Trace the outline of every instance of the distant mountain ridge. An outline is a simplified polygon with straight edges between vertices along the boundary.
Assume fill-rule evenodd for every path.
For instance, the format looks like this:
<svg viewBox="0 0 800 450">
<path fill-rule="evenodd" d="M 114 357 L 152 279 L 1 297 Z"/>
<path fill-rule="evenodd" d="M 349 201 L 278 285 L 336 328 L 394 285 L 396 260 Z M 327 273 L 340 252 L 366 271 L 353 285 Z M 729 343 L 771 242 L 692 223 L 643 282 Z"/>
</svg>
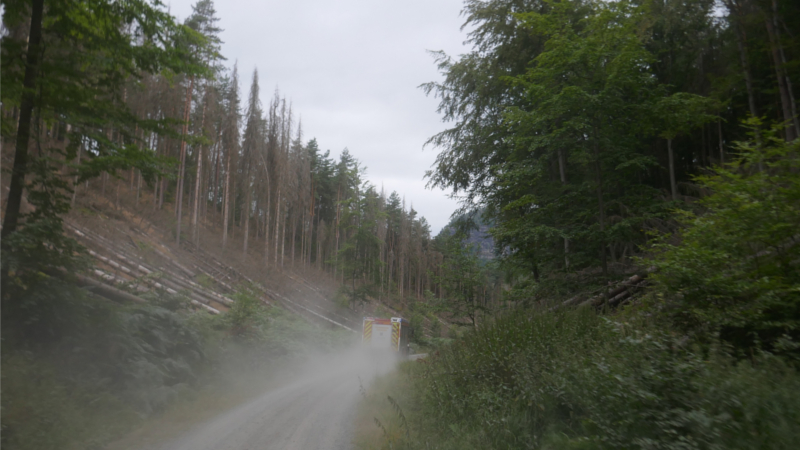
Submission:
<svg viewBox="0 0 800 450">
<path fill-rule="evenodd" d="M 490 261 L 495 258 L 494 249 L 494 242 L 490 232 L 492 226 L 483 219 L 482 215 L 478 213 L 471 219 L 472 223 L 468 228 L 468 232 L 467 237 L 464 242 L 468 246 L 472 246 L 477 252 L 479 259 L 483 261 Z M 469 219 L 465 216 L 460 216 L 453 219 L 444 227 L 440 233 L 454 234 L 459 227 Z"/>
</svg>

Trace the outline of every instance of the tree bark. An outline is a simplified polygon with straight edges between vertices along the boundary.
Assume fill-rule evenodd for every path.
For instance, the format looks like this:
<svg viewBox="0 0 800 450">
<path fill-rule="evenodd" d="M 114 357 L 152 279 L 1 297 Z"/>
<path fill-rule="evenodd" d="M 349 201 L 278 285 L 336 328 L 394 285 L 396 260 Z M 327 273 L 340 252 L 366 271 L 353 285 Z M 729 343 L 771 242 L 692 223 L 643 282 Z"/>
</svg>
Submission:
<svg viewBox="0 0 800 450">
<path fill-rule="evenodd" d="M 75 274 L 77 285 L 83 287 L 88 287 L 90 292 L 101 296 L 113 301 L 120 302 L 147 303 L 144 299 L 126 292 L 120 290 L 79 274 Z"/>
<path fill-rule="evenodd" d="M 792 116 L 792 122 L 794 129 L 794 138 L 797 139 L 800 135 L 800 119 L 798 115 L 791 79 L 788 72 L 784 72 L 786 81 L 790 104 L 790 108 Z M 777 0 L 772 0 L 773 21 L 776 35 L 776 42 L 782 64 L 785 68 L 787 62 L 781 41 L 778 14 Z"/>
<path fill-rule="evenodd" d="M 566 165 L 564 152 L 562 150 L 558 150 L 558 159 L 560 179 L 562 186 L 566 186 L 566 180 L 565 165 Z M 565 237 L 563 238 L 564 244 L 564 253 L 565 269 L 569 269 L 569 239 Z"/>
<path fill-rule="evenodd" d="M 3 240 L 17 229 L 19 221 L 22 197 L 28 168 L 28 150 L 31 124 L 36 92 L 35 92 L 39 66 L 44 0 L 33 0 L 31 6 L 31 18 L 22 95 L 21 101 L 14 160 L 2 232 L 0 236 Z"/>
<path fill-rule="evenodd" d="M 78 176 L 76 175 L 73 182 L 73 190 L 70 207 L 74 207 L 74 206 L 79 185 L 78 182 Z M 81 141 L 78 147 L 77 158 L 77 165 L 80 165 L 83 147 L 83 138 L 81 138 Z"/>
<path fill-rule="evenodd" d="M 223 205 L 223 227 L 222 246 L 224 250 L 227 243 L 229 219 L 230 188 L 231 158 L 232 149 L 227 149 L 226 156 L 226 168 Z"/>
<path fill-rule="evenodd" d="M 755 100 L 755 96 L 753 86 L 752 77 L 749 65 L 749 61 L 745 30 L 742 21 L 742 15 L 741 6 L 737 5 L 734 0 L 725 0 L 725 3 L 735 20 L 732 20 L 736 35 L 740 61 L 748 95 L 748 101 L 750 113 L 753 117 L 758 117 Z"/>
<path fill-rule="evenodd" d="M 281 267 L 285 266 L 284 265 L 285 253 L 285 247 L 286 227 L 288 222 L 287 218 L 288 216 L 288 212 L 284 210 L 284 218 L 282 234 L 281 241 Z"/>
<path fill-rule="evenodd" d="M 193 74 L 190 78 L 190 83 L 187 88 L 184 109 L 184 120 L 181 143 L 180 156 L 180 164 L 177 184 L 176 203 L 176 213 L 177 217 L 176 234 L 176 245 L 180 245 L 181 222 L 182 214 L 183 192 L 186 158 L 186 137 L 188 133 L 189 116 L 191 105 L 191 98 L 194 81 Z"/>
<path fill-rule="evenodd" d="M 773 0 L 773 14 L 765 14 L 765 22 L 768 33 L 771 51 L 779 89 L 783 118 L 786 125 L 785 133 L 787 141 L 793 141 L 797 136 L 797 131 L 795 128 L 795 118 L 792 113 L 792 95 L 789 90 L 783 59 L 781 55 L 782 49 L 779 38 L 778 31 L 775 26 L 776 17 L 775 8 L 777 3 Z"/>
<path fill-rule="evenodd" d="M 247 257 L 249 234 L 250 211 L 252 190 L 251 191 L 250 186 L 246 186 L 247 191 L 246 195 L 245 206 L 243 209 L 244 233 L 243 254 L 243 258 Z M 247 175 L 245 180 L 249 183 L 249 175 Z"/>
<path fill-rule="evenodd" d="M 276 198 L 275 219 L 275 233 L 274 240 L 275 238 L 274 257 L 274 262 L 276 266 L 278 263 L 278 254 L 279 238 L 280 222 L 280 218 L 281 196 L 280 198 L 281 190 L 279 185 L 277 192 Z"/>
<path fill-rule="evenodd" d="M 203 161 L 203 147 L 201 144 L 198 149 L 196 173 L 194 202 L 193 207 L 192 219 L 193 241 L 196 246 L 199 246 L 198 214 L 200 203 L 199 204 L 200 197 Z M 207 102 L 203 103 L 201 126 L 201 134 L 204 134 L 204 125 Z"/>
<path fill-rule="evenodd" d="M 599 221 L 601 236 L 600 255 L 602 268 L 602 272 L 604 276 L 608 274 L 608 269 L 606 252 L 605 223 L 605 215 L 603 193 L 603 181 L 599 147 L 596 136 L 595 138 L 593 144 L 597 182 L 597 191 L 599 215 Z M 597 131 L 595 128 L 595 136 L 597 135 Z"/>
<path fill-rule="evenodd" d="M 216 147 L 216 150 L 214 156 L 215 161 L 214 164 L 214 177 L 213 200 L 213 215 L 212 220 L 216 221 L 218 209 L 217 208 L 217 204 L 219 197 L 219 183 L 220 161 L 221 145 Z M 220 138 L 218 133 L 217 143 Z M 221 127 L 219 132 L 221 135 Z"/>
<path fill-rule="evenodd" d="M 293 268 L 295 264 L 295 250 L 297 225 L 296 220 L 296 213 L 293 213 L 292 229 L 291 258 L 291 264 Z"/>
<path fill-rule="evenodd" d="M 676 182 L 675 171 L 674 156 L 672 146 L 672 138 L 667 138 L 669 174 L 670 180 L 671 196 L 673 201 L 678 201 L 678 195 Z"/>
<path fill-rule="evenodd" d="M 336 276 L 337 268 L 338 253 L 339 245 L 339 215 L 340 207 L 341 185 L 337 190 L 336 216 L 335 227 L 335 237 L 334 260 L 334 277 Z"/>
</svg>

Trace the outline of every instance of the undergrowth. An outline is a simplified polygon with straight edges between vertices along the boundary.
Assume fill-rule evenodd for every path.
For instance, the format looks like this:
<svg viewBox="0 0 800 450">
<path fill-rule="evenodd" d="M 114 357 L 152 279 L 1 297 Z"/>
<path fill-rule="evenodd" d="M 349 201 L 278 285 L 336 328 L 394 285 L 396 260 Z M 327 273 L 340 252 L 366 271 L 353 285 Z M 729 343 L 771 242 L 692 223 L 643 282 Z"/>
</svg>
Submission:
<svg viewBox="0 0 800 450">
<path fill-rule="evenodd" d="M 389 399 L 375 398 L 367 401 L 383 404 L 381 424 L 386 431 L 361 448 L 458 449 L 472 448 L 525 449 L 708 449 L 795 448 L 800 436 L 800 377 L 794 368 L 768 353 L 755 354 L 747 360 L 736 360 L 720 347 L 698 348 L 687 346 L 683 339 L 647 324 L 605 318 L 587 310 L 556 312 L 528 311 L 504 316 L 438 351 L 423 362 L 407 363 L 391 386 L 379 386 L 383 395 L 392 396 L 403 413 L 403 420 L 385 404 Z"/>
<path fill-rule="evenodd" d="M 350 334 L 316 327 L 277 308 L 264 306 L 246 287 L 235 295 L 236 302 L 229 313 L 213 317 L 203 312 L 190 312 L 181 298 L 159 297 L 144 305 L 121 305 L 102 300 L 55 278 L 43 278 L 41 284 L 25 291 L 25 295 L 3 305 L 2 400 L 2 447 L 12 449 L 98 449 L 183 400 L 191 399 L 208 386 L 222 386 L 238 379 L 257 378 L 270 375 L 274 368 L 322 349 L 333 349 L 348 342 Z"/>
</svg>

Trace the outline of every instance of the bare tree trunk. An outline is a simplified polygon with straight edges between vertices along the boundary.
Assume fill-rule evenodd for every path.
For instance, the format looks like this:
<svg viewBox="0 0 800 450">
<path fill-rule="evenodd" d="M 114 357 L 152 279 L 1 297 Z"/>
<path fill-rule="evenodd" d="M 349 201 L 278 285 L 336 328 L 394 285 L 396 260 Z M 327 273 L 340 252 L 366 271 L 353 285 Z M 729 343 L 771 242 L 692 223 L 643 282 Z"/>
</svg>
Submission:
<svg viewBox="0 0 800 450">
<path fill-rule="evenodd" d="M 788 82 L 788 78 L 785 72 L 784 63 L 782 55 L 782 48 L 779 35 L 775 25 L 777 20 L 776 7 L 776 0 L 773 0 L 772 5 L 773 9 L 772 14 L 765 14 L 765 22 L 768 33 L 771 51 L 779 89 L 783 118 L 786 123 L 786 141 L 793 141 L 797 136 L 797 132 L 795 128 L 796 116 L 792 114 L 793 106 L 792 98 L 793 94 L 789 91 Z"/>
<path fill-rule="evenodd" d="M 274 257 L 274 262 L 277 266 L 278 262 L 278 251 L 279 241 L 280 219 L 280 214 L 281 198 L 280 196 L 281 190 L 279 185 L 277 192 L 275 213 L 276 211 L 275 224 L 275 238 Z"/>
<path fill-rule="evenodd" d="M 207 167 L 203 170 L 206 172 L 203 177 L 203 185 L 201 188 L 202 195 L 201 206 L 201 212 L 202 218 L 198 220 L 202 222 L 208 223 L 208 218 L 209 200 L 208 196 L 211 189 L 211 185 L 213 172 L 213 168 L 211 164 L 211 147 L 206 154 L 207 156 Z"/>
<path fill-rule="evenodd" d="M 73 207 L 75 203 L 76 199 L 77 192 L 79 187 L 78 180 L 78 176 L 76 175 L 73 182 L 73 192 L 71 200 L 71 207 Z M 77 158 L 77 165 L 80 165 L 82 153 L 83 146 L 84 142 L 82 138 L 80 143 L 78 147 Z"/>
<path fill-rule="evenodd" d="M 203 147 L 201 144 L 198 148 L 196 174 L 195 187 L 194 202 L 192 216 L 193 241 L 195 245 L 199 246 L 198 215 L 201 185 L 203 161 Z M 203 102 L 201 125 L 201 133 L 204 133 L 206 105 L 207 102 Z"/>
<path fill-rule="evenodd" d="M 595 128 L 595 136 L 593 144 L 597 182 L 597 191 L 599 215 L 599 222 L 601 234 L 601 242 L 600 255 L 602 268 L 602 272 L 604 276 L 608 274 L 608 268 L 606 252 L 605 223 L 605 212 L 603 194 L 603 184 L 599 145 L 597 141 L 597 131 Z"/>
<path fill-rule="evenodd" d="M 313 243 L 313 237 L 314 219 L 315 215 L 314 211 L 315 201 L 315 181 L 312 175 L 312 184 L 310 201 L 309 216 L 309 227 L 307 241 L 307 247 L 308 251 L 307 260 L 308 264 L 306 265 L 309 267 L 311 266 L 311 262 Z"/>
<path fill-rule="evenodd" d="M 322 270 L 322 233 L 321 220 L 318 216 L 317 225 L 317 243 L 316 260 L 315 260 L 318 270 Z"/>
<path fill-rule="evenodd" d="M 340 234 L 339 229 L 339 219 L 340 205 L 341 185 L 337 190 L 336 218 L 335 225 L 335 236 L 334 259 L 334 277 L 336 276 L 337 270 L 338 255 L 339 243 L 339 238 Z"/>
<path fill-rule="evenodd" d="M 213 205 L 214 211 L 212 220 L 216 221 L 218 210 L 217 205 L 219 197 L 219 183 L 220 161 L 221 146 L 218 146 L 215 153 L 214 178 Z M 220 131 L 221 134 L 221 128 Z M 218 140 L 219 143 L 219 137 Z"/>
<path fill-rule="evenodd" d="M 223 205 L 223 237 L 222 244 L 224 250 L 227 244 L 228 232 L 229 213 L 230 193 L 230 189 L 231 153 L 232 149 L 228 149 L 226 153 L 226 168 Z"/>
<path fill-rule="evenodd" d="M 295 262 L 295 251 L 296 235 L 297 225 L 295 217 L 293 217 L 292 235 L 291 254 L 291 263 L 294 268 Z M 295 214 L 292 215 L 295 216 Z"/>
<path fill-rule="evenodd" d="M 161 177 L 161 186 L 159 191 L 159 195 L 158 208 L 160 211 L 163 207 L 163 205 L 165 197 L 165 192 L 168 185 L 168 181 L 165 177 Z"/>
<path fill-rule="evenodd" d="M 249 220 L 251 201 L 251 190 L 249 186 L 246 186 L 247 191 L 246 195 L 245 206 L 243 209 L 244 217 L 243 215 L 244 225 L 244 235 L 243 254 L 243 258 L 246 258 L 247 254 L 248 247 L 249 233 Z M 249 181 L 249 175 L 245 178 Z"/>
<path fill-rule="evenodd" d="M 157 176 L 156 181 L 156 182 L 153 189 L 153 210 L 156 210 L 158 207 L 158 202 L 160 187 L 161 178 Z"/>
<path fill-rule="evenodd" d="M 305 224 L 306 224 L 305 219 L 305 209 L 303 212 L 301 222 L 301 258 L 303 269 L 306 265 L 306 238 L 307 236 Z M 293 263 L 294 266 L 294 260 Z"/>
<path fill-rule="evenodd" d="M 177 186 L 176 199 L 176 213 L 177 217 L 176 234 L 176 245 L 180 245 L 181 224 L 182 214 L 183 193 L 186 159 L 186 138 L 188 131 L 189 116 L 191 104 L 191 98 L 194 81 L 193 74 L 190 79 L 190 83 L 187 88 L 184 109 L 184 122 L 182 132 L 180 155 L 180 162 Z"/>
<path fill-rule="evenodd" d="M 788 72 L 784 72 L 790 104 L 790 108 L 792 116 L 792 122 L 794 129 L 794 138 L 797 139 L 800 135 L 800 119 L 798 115 L 791 79 Z M 772 0 L 773 23 L 774 23 L 776 37 L 776 41 L 782 65 L 785 69 L 787 62 L 781 41 L 780 32 L 780 28 L 778 24 L 778 9 L 777 0 Z"/>
<path fill-rule="evenodd" d="M 42 27 L 44 0 L 32 0 L 31 5 L 31 17 L 22 94 L 20 106 L 20 112 L 17 130 L 17 136 L 9 189 L 0 241 L 5 243 L 5 238 L 16 230 L 19 222 L 24 186 L 28 168 L 28 153 L 30 137 L 30 131 L 36 93 L 36 80 L 39 67 L 40 47 L 42 32 Z M 7 279 L 8 273 L 4 270 L 2 274 L 4 286 Z"/>
<path fill-rule="evenodd" d="M 285 249 L 285 245 L 286 227 L 288 222 L 287 218 L 288 216 L 287 211 L 284 211 L 284 218 L 282 235 L 281 242 L 281 267 L 284 267 Z"/>
<path fill-rule="evenodd" d="M 745 31 L 742 22 L 742 13 L 739 7 L 735 4 L 733 0 L 726 0 L 729 10 L 735 14 L 736 18 L 734 25 L 736 29 L 737 45 L 739 52 L 740 62 L 745 80 L 748 97 L 748 101 L 750 113 L 753 117 L 758 117 L 756 106 L 751 72 L 750 70 Z"/>
<path fill-rule="evenodd" d="M 399 267 L 398 280 L 399 294 L 400 298 L 402 299 L 404 294 L 404 261 L 400 260 L 402 261 L 399 261 Z"/>
<path fill-rule="evenodd" d="M 256 202 L 254 209 L 255 223 L 255 242 L 257 243 L 259 239 L 260 235 L 260 228 L 261 230 L 260 224 L 261 220 L 259 212 L 259 208 L 258 199 L 257 197 Z"/>
<path fill-rule="evenodd" d="M 672 201 L 678 201 L 678 195 L 676 183 L 674 159 L 673 151 L 672 146 L 672 139 L 668 137 L 667 141 L 668 153 L 668 158 L 670 182 Z"/>
<path fill-rule="evenodd" d="M 565 168 L 566 164 L 565 157 L 563 150 L 558 150 L 558 159 L 560 179 L 562 186 L 566 186 L 566 177 Z M 565 268 L 569 270 L 569 239 L 565 237 L 563 238 L 564 244 L 564 254 Z"/>
<path fill-rule="evenodd" d="M 270 206 L 271 200 L 269 187 L 268 186 L 267 199 L 267 203 L 265 213 L 265 234 L 264 232 L 265 239 L 264 250 L 265 266 L 267 266 L 269 261 L 269 238 L 270 210 Z"/>
</svg>

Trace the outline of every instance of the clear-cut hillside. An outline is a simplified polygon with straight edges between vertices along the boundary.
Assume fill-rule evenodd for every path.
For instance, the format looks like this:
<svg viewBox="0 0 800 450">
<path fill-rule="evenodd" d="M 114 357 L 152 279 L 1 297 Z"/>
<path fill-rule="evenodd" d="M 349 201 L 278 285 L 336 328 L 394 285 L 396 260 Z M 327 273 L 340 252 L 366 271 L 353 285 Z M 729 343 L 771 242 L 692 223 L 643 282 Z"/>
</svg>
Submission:
<svg viewBox="0 0 800 450">
<path fill-rule="evenodd" d="M 225 312 L 234 302 L 232 294 L 238 289 L 247 286 L 259 292 L 264 303 L 279 306 L 321 326 L 340 327 L 356 332 L 360 326 L 359 313 L 337 306 L 334 301 L 335 284 L 328 276 L 313 269 L 285 262 L 283 267 L 266 261 L 257 251 L 264 246 L 257 238 L 247 255 L 243 254 L 241 242 L 234 237 L 229 240 L 227 249 L 223 250 L 220 238 L 214 229 L 202 228 L 198 246 L 185 238 L 177 247 L 173 234 L 165 230 L 160 224 L 169 222 L 169 211 L 155 211 L 151 206 L 125 207 L 125 201 L 115 204 L 90 192 L 78 197 L 75 209 L 65 218 L 66 232 L 86 247 L 93 263 L 92 271 L 80 275 L 80 281 L 89 289 L 101 294 L 115 290 L 141 297 L 145 293 L 153 290 L 186 296 L 194 307 L 215 314 Z"/>
</svg>

